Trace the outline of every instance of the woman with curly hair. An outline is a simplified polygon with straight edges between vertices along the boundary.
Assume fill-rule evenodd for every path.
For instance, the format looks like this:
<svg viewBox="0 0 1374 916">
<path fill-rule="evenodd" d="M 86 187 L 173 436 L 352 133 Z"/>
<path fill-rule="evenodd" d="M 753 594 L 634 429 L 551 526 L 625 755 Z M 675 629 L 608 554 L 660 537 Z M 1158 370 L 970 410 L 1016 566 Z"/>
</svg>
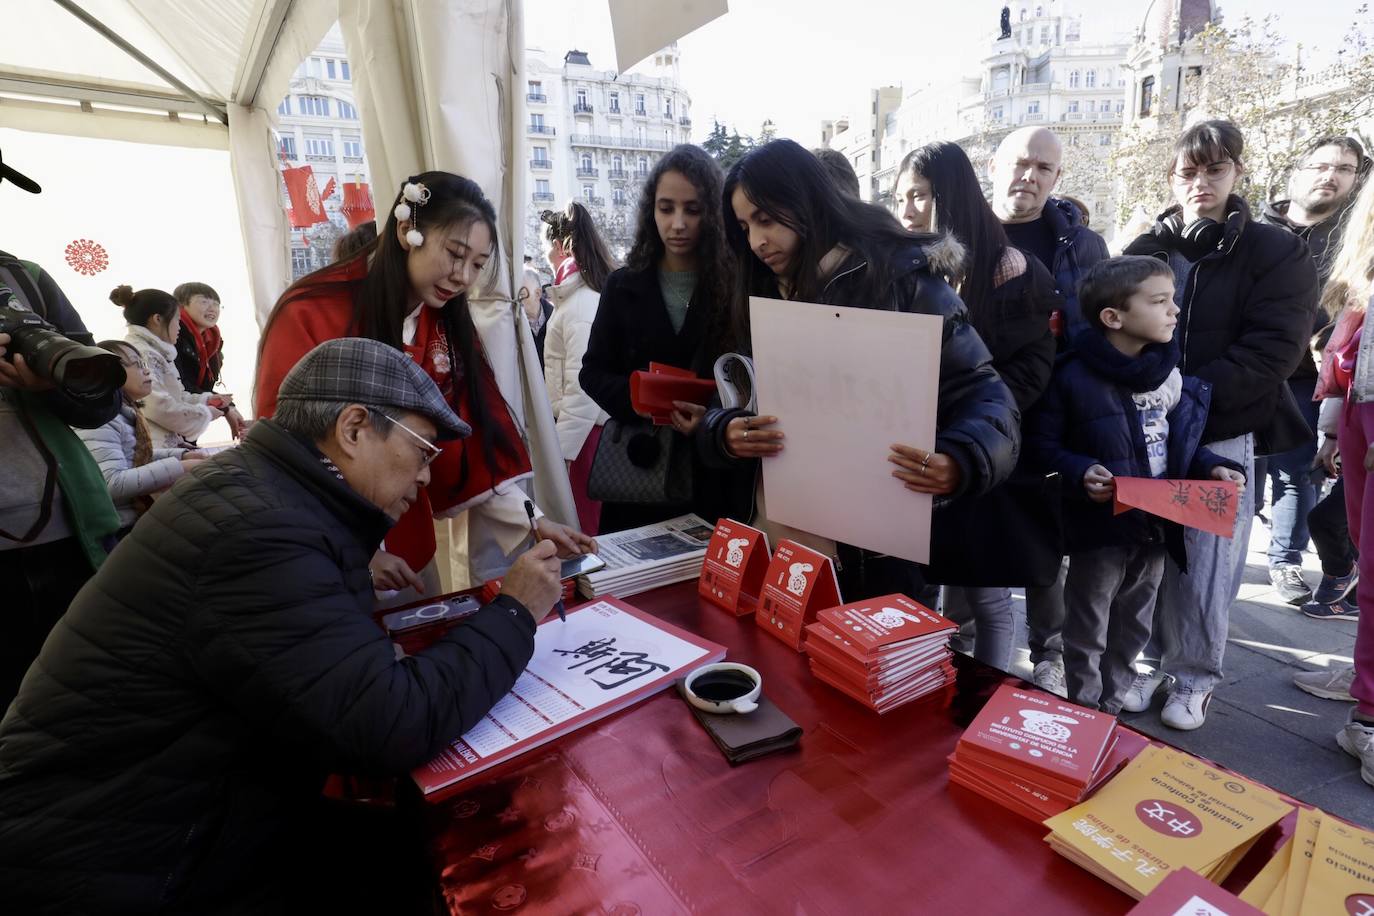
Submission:
<svg viewBox="0 0 1374 916">
<path fill-rule="evenodd" d="M 612 273 L 605 283 L 580 374 L 581 386 L 611 418 L 621 424 L 641 424 L 651 432 L 648 420 L 637 415 L 630 402 L 630 374 L 655 362 L 690 369 L 702 378 L 710 378 L 715 360 L 729 348 L 729 306 L 734 278 L 734 260 L 726 245 L 722 209 L 722 175 L 716 162 L 700 147 L 679 144 L 658 162 L 643 187 L 639 203 L 636 236 L 625 267 Z M 609 532 L 651 523 L 693 510 L 712 524 L 729 509 L 728 486 L 694 462 L 691 502 L 675 504 L 603 503 L 600 531 Z M 676 434 L 689 438 L 701 415 L 684 401 L 671 417 Z"/>
</svg>

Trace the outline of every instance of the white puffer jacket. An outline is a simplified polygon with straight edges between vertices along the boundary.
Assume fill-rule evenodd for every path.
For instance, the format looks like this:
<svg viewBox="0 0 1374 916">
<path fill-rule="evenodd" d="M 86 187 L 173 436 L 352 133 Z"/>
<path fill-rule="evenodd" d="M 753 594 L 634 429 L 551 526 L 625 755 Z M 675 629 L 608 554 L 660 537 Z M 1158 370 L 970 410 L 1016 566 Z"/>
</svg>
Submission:
<svg viewBox="0 0 1374 916">
<path fill-rule="evenodd" d="M 581 387 L 578 378 L 601 296 L 585 284 L 579 273 L 575 273 L 551 289 L 556 308 L 549 320 L 545 340 L 545 378 L 554 415 L 559 446 L 565 460 L 571 461 L 577 458 L 593 427 L 604 424 L 608 416 Z"/>
<path fill-rule="evenodd" d="M 193 442 L 205 431 L 214 418 L 207 402 L 213 393 L 192 394 L 185 390 L 175 364 L 176 347 L 159 338 L 145 327 L 129 326 L 125 340 L 135 347 L 147 364 L 152 380 L 152 392 L 143 402 L 142 412 L 149 426 L 155 448 L 174 447 L 182 444 L 182 440 Z"/>
<path fill-rule="evenodd" d="M 105 479 L 112 500 L 118 512 L 122 528 L 131 525 L 137 520 L 138 513 L 133 504 L 134 499 L 166 489 L 183 474 L 182 458 L 185 450 L 153 447 L 153 460 L 142 466 L 134 467 L 136 440 L 133 408 L 126 403 L 114 420 L 94 429 L 75 429 L 78 435 L 96 460 Z"/>
</svg>

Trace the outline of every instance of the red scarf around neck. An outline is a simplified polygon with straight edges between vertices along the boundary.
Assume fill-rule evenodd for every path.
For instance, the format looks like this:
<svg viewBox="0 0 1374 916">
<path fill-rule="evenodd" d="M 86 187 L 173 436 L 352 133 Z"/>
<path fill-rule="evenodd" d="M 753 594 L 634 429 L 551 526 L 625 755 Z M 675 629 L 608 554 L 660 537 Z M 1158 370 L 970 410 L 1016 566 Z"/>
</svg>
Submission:
<svg viewBox="0 0 1374 916">
<path fill-rule="evenodd" d="M 181 320 L 184 332 L 189 334 L 196 348 L 198 359 L 197 384 L 202 390 L 209 391 L 213 386 L 214 379 L 212 369 L 210 364 L 214 357 L 219 354 L 222 348 L 222 337 L 217 325 L 201 331 L 187 310 L 183 307 L 181 311 Z"/>
</svg>

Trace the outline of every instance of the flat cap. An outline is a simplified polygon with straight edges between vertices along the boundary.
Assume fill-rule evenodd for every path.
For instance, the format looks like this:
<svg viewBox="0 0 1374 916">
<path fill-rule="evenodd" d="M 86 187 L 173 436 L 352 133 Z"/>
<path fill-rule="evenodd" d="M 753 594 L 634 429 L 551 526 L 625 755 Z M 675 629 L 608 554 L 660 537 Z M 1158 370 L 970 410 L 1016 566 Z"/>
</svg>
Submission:
<svg viewBox="0 0 1374 916">
<path fill-rule="evenodd" d="M 439 441 L 469 437 L 472 429 L 450 407 L 431 378 L 404 352 L 375 340 L 363 338 L 340 338 L 321 343 L 304 356 L 287 374 L 280 387 L 277 401 L 334 401 L 410 411 L 423 415 L 436 425 Z"/>
</svg>

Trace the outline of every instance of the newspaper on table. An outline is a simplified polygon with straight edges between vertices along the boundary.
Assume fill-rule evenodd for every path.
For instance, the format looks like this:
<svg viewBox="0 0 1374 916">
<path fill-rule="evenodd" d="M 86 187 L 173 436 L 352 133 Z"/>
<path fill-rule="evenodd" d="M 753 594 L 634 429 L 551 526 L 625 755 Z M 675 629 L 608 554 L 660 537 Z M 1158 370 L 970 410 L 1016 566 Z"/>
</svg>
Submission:
<svg viewBox="0 0 1374 916">
<path fill-rule="evenodd" d="M 610 594 L 625 597 L 666 585 L 699 577 L 714 526 L 692 513 L 666 521 L 620 532 L 597 535 L 597 554 L 606 564 L 604 569 L 578 578 L 579 592 L 586 598 L 597 598 Z"/>
</svg>

